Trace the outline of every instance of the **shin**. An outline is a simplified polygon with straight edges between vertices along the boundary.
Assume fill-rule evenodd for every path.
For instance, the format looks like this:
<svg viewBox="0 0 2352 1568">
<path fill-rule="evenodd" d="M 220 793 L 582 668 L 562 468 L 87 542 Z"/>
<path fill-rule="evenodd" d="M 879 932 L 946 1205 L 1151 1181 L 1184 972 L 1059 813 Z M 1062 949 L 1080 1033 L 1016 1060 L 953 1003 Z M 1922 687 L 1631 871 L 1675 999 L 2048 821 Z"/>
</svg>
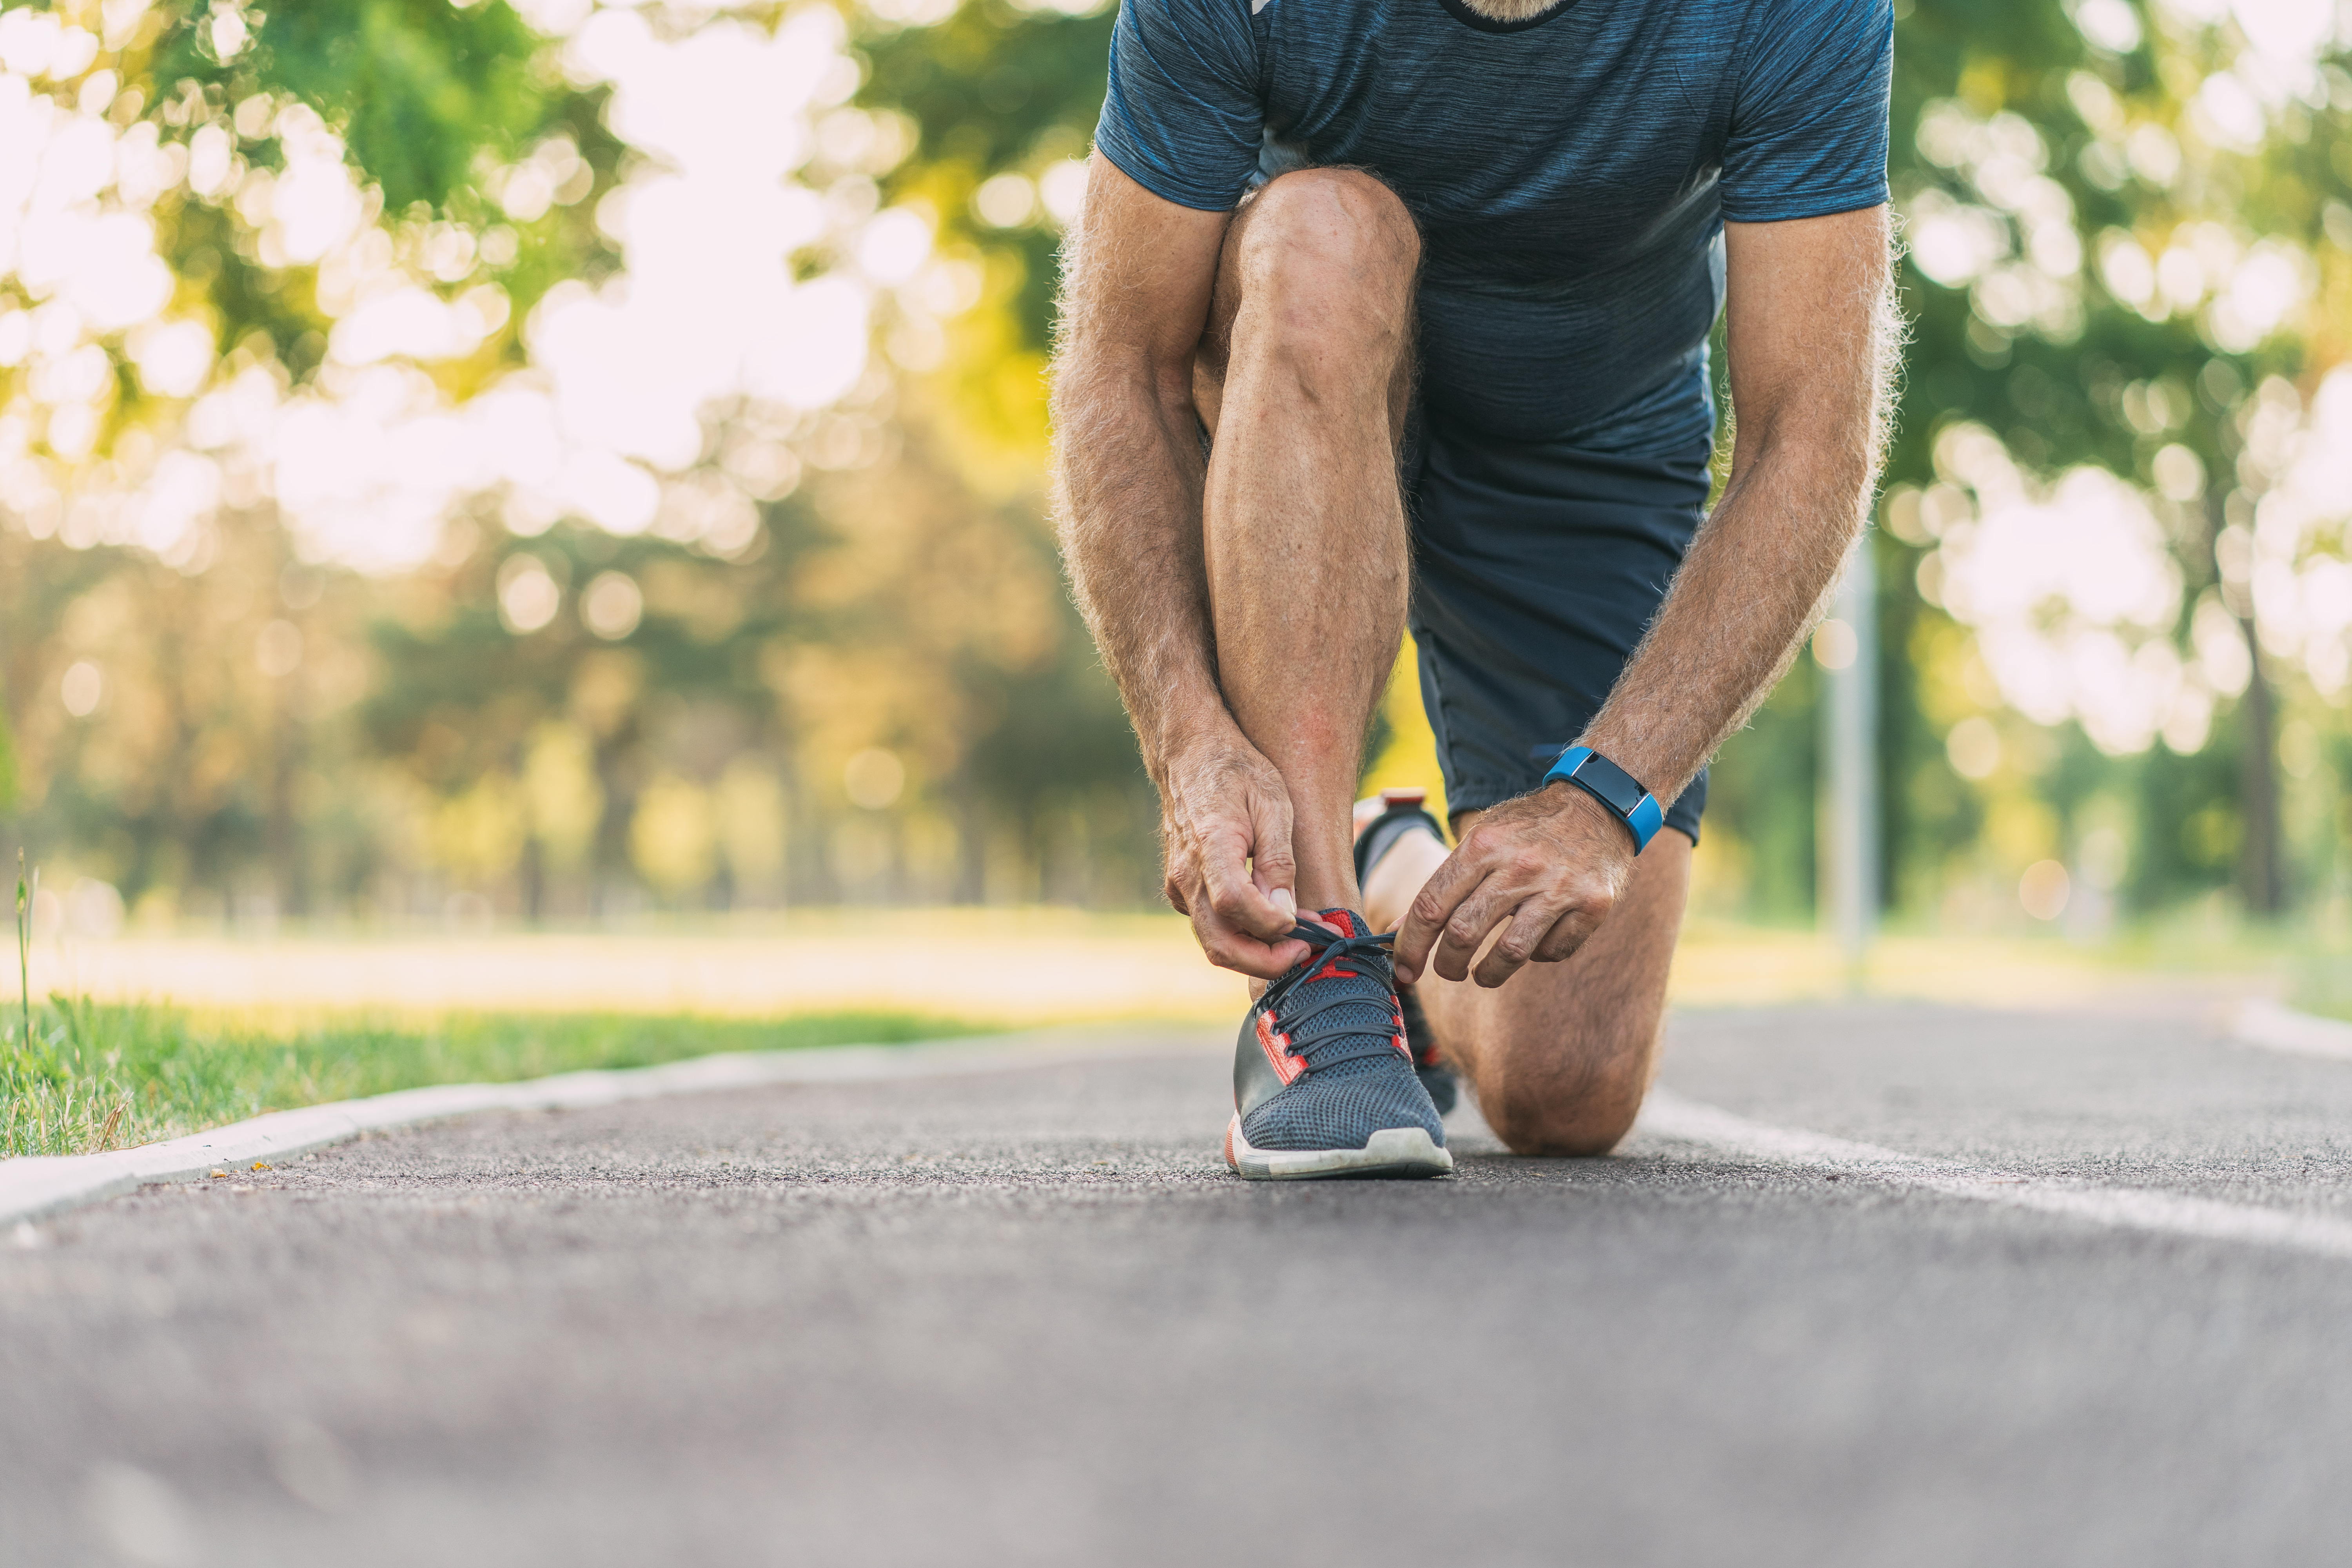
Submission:
<svg viewBox="0 0 2352 1568">
<path fill-rule="evenodd" d="M 1349 850 L 1349 816 L 1367 724 L 1402 638 L 1408 553 L 1395 457 L 1409 389 L 1413 287 L 1420 246 L 1410 216 L 1397 198 L 1371 176 L 1351 170 L 1307 170 L 1276 178 L 1244 207 L 1226 237 L 1209 330 L 1196 364 L 1196 403 L 1213 437 L 1202 509 L 1219 683 L 1237 723 L 1282 774 L 1291 798 L 1300 907 L 1359 906 Z"/>
</svg>

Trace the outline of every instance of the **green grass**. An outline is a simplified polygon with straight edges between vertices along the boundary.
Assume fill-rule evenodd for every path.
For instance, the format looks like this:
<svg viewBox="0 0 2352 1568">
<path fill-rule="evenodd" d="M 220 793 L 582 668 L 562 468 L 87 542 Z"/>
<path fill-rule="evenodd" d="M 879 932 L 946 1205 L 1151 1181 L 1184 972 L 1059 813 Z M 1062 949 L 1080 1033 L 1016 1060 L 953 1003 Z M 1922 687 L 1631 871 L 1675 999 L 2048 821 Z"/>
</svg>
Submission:
<svg viewBox="0 0 2352 1568">
<path fill-rule="evenodd" d="M 2285 997 L 2289 1005 L 2305 1011 L 2334 1018 L 2352 1020 L 2352 959 L 2336 956 L 2308 958 L 2297 966 Z"/>
<path fill-rule="evenodd" d="M 196 1011 L 168 1005 L 113 1005 L 68 999 L 33 1005 L 30 1050 L 22 1047 L 17 1016 L 0 1031 L 0 1155 L 73 1154 L 152 1142 L 275 1110 L 428 1085 L 522 1079 L 574 1069 L 634 1068 L 714 1053 L 907 1041 L 987 1032 L 989 1026 L 895 1012 L 834 1012 L 763 1020 L 639 1015 L 470 1014 L 430 1018 L 361 1016 L 281 1019 Z"/>
</svg>

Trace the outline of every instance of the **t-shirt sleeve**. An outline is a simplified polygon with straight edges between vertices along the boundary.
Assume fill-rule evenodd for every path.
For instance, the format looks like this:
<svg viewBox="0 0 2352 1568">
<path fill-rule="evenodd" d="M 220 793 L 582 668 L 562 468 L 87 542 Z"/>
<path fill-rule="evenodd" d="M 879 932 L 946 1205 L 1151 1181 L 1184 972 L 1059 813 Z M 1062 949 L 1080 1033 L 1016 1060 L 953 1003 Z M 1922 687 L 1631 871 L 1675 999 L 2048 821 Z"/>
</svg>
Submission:
<svg viewBox="0 0 2352 1568">
<path fill-rule="evenodd" d="M 1108 93 L 1095 138 L 1099 151 L 1124 173 L 1163 199 L 1198 209 L 1222 212 L 1236 205 L 1258 163 L 1263 118 L 1257 47 L 1248 0 L 1122 0 L 1112 37 Z"/>
<path fill-rule="evenodd" d="M 1721 188 L 1722 214 L 1732 222 L 1767 222 L 1822 216 L 1874 205 L 1887 200 L 1886 169 L 1893 27 L 1891 0 L 1763 0 L 1743 40 L 1740 75 L 1725 152 Z"/>
</svg>

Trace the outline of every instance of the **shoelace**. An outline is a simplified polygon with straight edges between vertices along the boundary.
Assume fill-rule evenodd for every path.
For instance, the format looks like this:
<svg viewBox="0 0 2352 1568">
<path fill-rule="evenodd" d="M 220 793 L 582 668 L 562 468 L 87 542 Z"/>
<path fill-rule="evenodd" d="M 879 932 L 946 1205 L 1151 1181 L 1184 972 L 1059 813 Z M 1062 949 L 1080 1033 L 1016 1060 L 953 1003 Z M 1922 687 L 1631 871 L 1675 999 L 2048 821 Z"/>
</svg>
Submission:
<svg viewBox="0 0 2352 1568">
<path fill-rule="evenodd" d="M 1302 964 L 1270 987 L 1263 1003 L 1280 1021 L 1289 1053 L 1307 1060 L 1311 1071 L 1359 1058 L 1381 1056 L 1394 1051 L 1393 1032 L 1372 1033 L 1360 1025 L 1337 1025 L 1311 1034 L 1302 1027 L 1307 1021 L 1338 1006 L 1362 1007 L 1368 999 L 1344 994 L 1329 996 L 1293 1015 L 1278 1011 L 1292 994 L 1316 980 L 1350 976 L 1381 981 L 1395 1006 L 1390 979 L 1388 950 L 1395 940 L 1393 931 L 1342 938 L 1327 929 L 1299 921 L 1290 935 L 1315 949 Z M 1324 1054 L 1319 1060 L 1313 1053 L 1327 1042 L 1350 1039 L 1364 1042 L 1363 1048 Z"/>
</svg>

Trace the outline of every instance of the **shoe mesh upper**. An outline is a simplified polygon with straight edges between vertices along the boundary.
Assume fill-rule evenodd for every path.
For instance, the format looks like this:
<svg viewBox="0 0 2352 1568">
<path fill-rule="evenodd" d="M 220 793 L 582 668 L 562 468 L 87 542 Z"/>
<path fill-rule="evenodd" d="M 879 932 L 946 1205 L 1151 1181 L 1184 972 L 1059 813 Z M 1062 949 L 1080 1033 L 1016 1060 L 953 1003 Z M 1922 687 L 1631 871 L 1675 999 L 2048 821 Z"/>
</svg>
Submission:
<svg viewBox="0 0 2352 1568">
<path fill-rule="evenodd" d="M 1443 1124 L 1410 1059 L 1391 1044 L 1397 1031 L 1394 994 L 1386 954 L 1357 954 L 1355 966 L 1373 973 L 1346 973 L 1270 989 L 1276 1033 L 1291 1033 L 1288 1020 L 1305 1017 L 1302 1055 L 1308 1071 L 1243 1117 L 1242 1134 L 1255 1148 L 1289 1151 L 1363 1147 L 1375 1131 L 1420 1126 L 1443 1146 Z M 1361 918 L 1336 910 L 1324 914 L 1345 931 L 1364 931 Z M 1305 964 L 1310 974 L 1325 962 L 1319 951 Z"/>
<path fill-rule="evenodd" d="M 1392 1051 L 1387 1058 L 1360 1058 L 1307 1074 L 1268 1099 L 1242 1120 L 1243 1135 L 1253 1147 L 1265 1150 L 1294 1151 L 1364 1148 L 1373 1132 L 1392 1128 L 1422 1126 L 1441 1147 L 1444 1128 L 1430 1097 L 1405 1058 Z"/>
</svg>

